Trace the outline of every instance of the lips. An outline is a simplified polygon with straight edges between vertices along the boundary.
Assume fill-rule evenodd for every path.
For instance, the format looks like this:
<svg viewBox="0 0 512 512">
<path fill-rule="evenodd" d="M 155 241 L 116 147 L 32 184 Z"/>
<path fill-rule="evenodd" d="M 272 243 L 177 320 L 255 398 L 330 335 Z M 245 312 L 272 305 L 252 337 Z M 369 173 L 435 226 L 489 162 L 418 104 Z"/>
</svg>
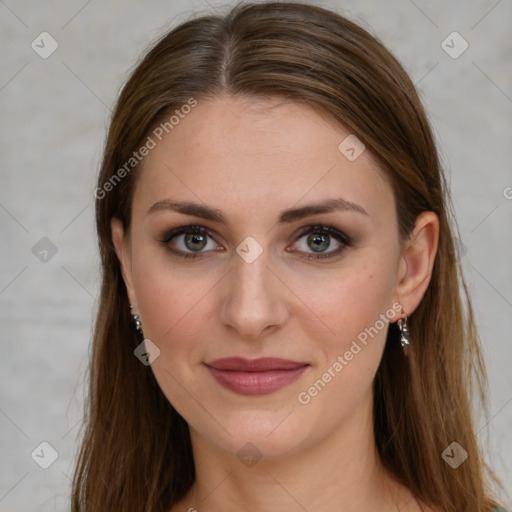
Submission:
<svg viewBox="0 0 512 512">
<path fill-rule="evenodd" d="M 261 358 L 251 360 L 239 357 L 232 357 L 215 360 L 204 364 L 218 383 L 224 387 L 236 393 L 244 395 L 261 395 L 274 392 L 292 383 L 309 367 L 308 363 L 294 361 L 278 358 Z"/>
<path fill-rule="evenodd" d="M 227 370 L 247 372 L 261 372 L 273 370 L 292 370 L 307 365 L 307 363 L 299 362 L 277 358 L 262 358 L 251 360 L 238 357 L 230 357 L 216 360 L 205 364 L 213 368 L 220 370 Z"/>
</svg>

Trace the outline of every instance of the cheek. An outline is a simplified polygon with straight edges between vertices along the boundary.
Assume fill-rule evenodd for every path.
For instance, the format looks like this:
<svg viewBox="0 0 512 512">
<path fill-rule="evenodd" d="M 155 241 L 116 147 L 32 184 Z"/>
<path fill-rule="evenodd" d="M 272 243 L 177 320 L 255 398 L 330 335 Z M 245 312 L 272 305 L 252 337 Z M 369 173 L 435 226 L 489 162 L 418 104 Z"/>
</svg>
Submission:
<svg viewBox="0 0 512 512">
<path fill-rule="evenodd" d="M 390 307 L 393 288 L 392 255 L 387 258 L 383 256 L 383 251 L 370 251 L 364 258 L 352 257 L 352 262 L 337 269 L 284 270 L 284 281 L 291 283 L 293 294 L 288 297 L 290 309 L 289 323 L 299 325 L 309 343 L 327 354 L 348 350 L 353 340 L 364 335 Z M 155 342 L 161 350 L 201 357 L 199 343 L 209 344 L 207 337 L 222 326 L 217 316 L 222 306 L 220 294 L 230 276 L 221 279 L 223 272 L 193 263 L 189 265 L 179 264 L 174 267 L 166 261 L 155 261 L 154 255 L 142 253 L 134 260 L 133 281 L 145 337 Z M 385 339 L 385 331 L 379 322 L 377 326 Z M 286 331 L 290 325 L 281 326 Z M 367 335 L 370 340 L 375 336 Z"/>
<path fill-rule="evenodd" d="M 282 327 L 283 335 L 292 339 L 296 334 L 300 340 L 300 353 L 314 362 L 315 369 L 299 391 L 307 392 L 320 378 L 329 389 L 321 392 L 322 398 L 314 398 L 315 405 L 303 410 L 308 413 L 317 408 L 329 407 L 341 398 L 347 410 L 351 409 L 367 389 L 379 364 L 391 315 L 393 284 L 393 255 L 384 256 L 385 251 L 375 249 L 366 253 L 364 257 L 356 257 L 335 269 L 281 268 L 280 277 L 291 286 L 293 293 L 283 290 L 283 299 L 288 301 L 289 315 Z M 200 365 L 207 355 L 212 356 L 212 337 L 222 340 L 225 327 L 219 316 L 223 299 L 229 299 L 230 275 L 223 277 L 226 268 L 210 268 L 196 264 L 172 266 L 168 261 L 158 261 L 153 255 L 141 255 L 134 260 L 133 281 L 143 324 L 144 335 L 158 346 L 161 353 L 152 365 L 152 369 L 163 391 L 171 403 L 186 416 L 190 406 L 190 398 L 183 388 L 199 396 L 206 391 L 201 388 Z"/>
<path fill-rule="evenodd" d="M 315 326 L 321 330 L 325 348 L 330 352 L 348 350 L 352 342 L 361 334 L 360 338 L 364 339 L 364 333 L 378 322 L 377 329 L 382 332 L 382 338 L 385 339 L 386 328 L 379 319 L 392 307 L 393 287 L 394 282 L 391 262 L 384 262 L 376 258 L 366 258 L 366 261 L 362 261 L 355 265 L 347 266 L 337 273 L 316 279 L 313 287 L 310 280 L 303 279 L 296 281 L 297 286 L 294 290 L 313 314 L 301 314 L 301 318 L 310 318 L 308 330 L 312 333 Z M 385 322 L 391 319 L 385 318 Z"/>
<path fill-rule="evenodd" d="M 211 298 L 215 281 L 210 277 L 200 278 L 192 270 L 184 270 L 182 266 L 179 271 L 154 265 L 146 268 L 139 273 L 134 269 L 134 285 L 143 326 L 144 338 L 149 339 L 160 349 L 160 355 L 151 363 L 151 368 L 162 391 L 170 402 L 184 417 L 197 414 L 189 394 L 200 395 L 200 390 L 196 390 L 198 364 L 204 357 L 204 346 L 208 344 L 208 325 L 212 322 L 208 318 L 208 305 Z"/>
<path fill-rule="evenodd" d="M 381 259 L 375 258 L 359 265 L 348 267 L 338 274 L 335 279 L 324 279 L 323 286 L 315 287 L 315 292 L 305 295 L 305 289 L 298 292 L 308 297 L 307 306 L 321 318 L 301 314 L 302 318 L 310 318 L 308 326 L 302 325 L 302 329 L 307 331 L 308 337 L 321 352 L 319 363 L 301 389 L 297 399 L 306 414 L 315 417 L 329 418 L 325 423 L 325 428 L 334 428 L 337 422 L 351 413 L 369 390 L 381 359 L 390 322 L 395 322 L 398 307 L 393 308 L 393 273 L 385 269 L 392 269 L 392 260 L 384 263 Z"/>
<path fill-rule="evenodd" d="M 201 323 L 205 322 L 204 309 L 209 300 L 208 292 L 216 282 L 210 277 L 203 279 L 194 275 L 193 271 L 185 270 L 178 271 L 162 270 L 155 266 L 139 275 L 135 274 L 134 283 L 139 308 L 143 324 L 144 335 L 157 343 L 161 349 L 177 348 L 181 346 L 186 347 L 190 345 L 188 341 L 193 337 L 194 333 L 201 329 Z"/>
</svg>

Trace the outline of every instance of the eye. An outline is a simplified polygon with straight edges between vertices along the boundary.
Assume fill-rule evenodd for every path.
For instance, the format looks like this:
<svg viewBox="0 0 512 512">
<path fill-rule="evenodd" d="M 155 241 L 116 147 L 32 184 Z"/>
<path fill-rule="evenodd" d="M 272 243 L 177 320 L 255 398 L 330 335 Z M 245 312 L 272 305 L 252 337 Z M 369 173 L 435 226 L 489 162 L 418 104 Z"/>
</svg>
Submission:
<svg viewBox="0 0 512 512">
<path fill-rule="evenodd" d="M 304 241 L 298 244 L 299 251 L 308 253 L 304 258 L 311 259 L 316 259 L 334 257 L 338 255 L 347 247 L 351 245 L 351 239 L 342 232 L 329 226 L 317 225 L 315 226 L 309 226 L 302 231 L 298 240 L 304 239 Z M 328 251 L 334 244 L 335 249 Z M 313 252 L 307 252 L 310 248 Z M 295 252 L 295 248 L 290 251 Z M 333 245 L 333 238 L 335 242 Z"/>
<path fill-rule="evenodd" d="M 338 255 L 347 247 L 351 245 L 351 239 L 341 231 L 329 226 L 317 225 L 308 226 L 301 232 L 294 248 L 287 250 L 291 252 L 307 253 L 307 256 L 300 256 L 308 259 L 316 259 L 334 257 Z M 205 252 L 210 250 L 223 251 L 224 249 L 213 241 L 210 243 L 209 238 L 213 239 L 209 230 L 203 226 L 197 225 L 188 225 L 175 228 L 166 233 L 160 241 L 164 246 L 176 256 L 186 258 L 198 258 Z M 335 250 L 328 250 L 334 245 Z"/>
<path fill-rule="evenodd" d="M 193 258 L 198 256 L 195 253 L 205 252 L 207 250 L 223 249 L 215 243 L 209 243 L 208 237 L 211 237 L 209 230 L 202 226 L 194 225 L 189 225 L 176 228 L 166 233 L 164 237 L 160 241 L 172 252 L 178 256 L 186 258 Z"/>
</svg>

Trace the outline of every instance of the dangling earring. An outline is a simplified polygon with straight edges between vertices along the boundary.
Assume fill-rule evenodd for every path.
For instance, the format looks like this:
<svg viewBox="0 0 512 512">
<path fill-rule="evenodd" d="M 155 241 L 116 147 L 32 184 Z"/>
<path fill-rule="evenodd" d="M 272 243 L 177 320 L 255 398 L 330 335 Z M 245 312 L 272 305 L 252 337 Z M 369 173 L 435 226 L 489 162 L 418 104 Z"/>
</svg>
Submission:
<svg viewBox="0 0 512 512">
<path fill-rule="evenodd" d="M 400 341 L 404 351 L 404 353 L 407 357 L 409 345 L 409 331 L 407 327 L 407 317 L 406 315 L 404 319 L 400 319 L 396 322 L 400 330 Z M 402 313 L 404 313 L 403 311 L 402 309 Z"/>
<path fill-rule="evenodd" d="M 131 313 L 132 319 L 135 325 L 135 329 L 136 329 L 138 335 L 143 339 L 142 323 L 138 314 L 135 314 Z M 132 311 L 134 307 L 134 305 L 130 305 L 130 311 Z"/>
</svg>

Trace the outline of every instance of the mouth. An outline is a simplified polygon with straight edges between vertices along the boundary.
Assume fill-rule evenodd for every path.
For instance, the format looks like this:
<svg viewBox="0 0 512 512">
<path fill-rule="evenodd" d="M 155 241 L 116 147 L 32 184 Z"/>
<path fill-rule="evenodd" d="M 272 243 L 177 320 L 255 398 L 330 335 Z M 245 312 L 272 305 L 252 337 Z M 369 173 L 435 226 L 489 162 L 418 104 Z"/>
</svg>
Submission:
<svg viewBox="0 0 512 512">
<path fill-rule="evenodd" d="M 299 378 L 310 365 L 306 363 L 276 358 L 262 358 L 251 360 L 238 357 L 232 357 L 215 360 L 204 364 L 218 383 L 224 387 L 236 393 L 244 395 L 265 395 L 276 391 L 290 384 Z"/>
</svg>

